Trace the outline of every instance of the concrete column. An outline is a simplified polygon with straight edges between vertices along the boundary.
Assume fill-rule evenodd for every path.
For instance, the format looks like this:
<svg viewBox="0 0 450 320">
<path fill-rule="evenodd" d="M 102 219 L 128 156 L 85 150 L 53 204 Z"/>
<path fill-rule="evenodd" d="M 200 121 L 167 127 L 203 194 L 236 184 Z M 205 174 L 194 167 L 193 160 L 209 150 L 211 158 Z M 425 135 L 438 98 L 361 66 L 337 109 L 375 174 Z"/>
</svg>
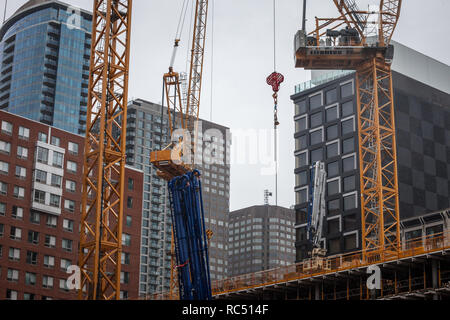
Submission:
<svg viewBox="0 0 450 320">
<path fill-rule="evenodd" d="M 321 300 L 320 284 L 318 282 L 315 286 L 315 299 L 316 301 Z"/>
<path fill-rule="evenodd" d="M 439 287 L 438 280 L 438 261 L 434 259 L 432 259 L 432 285 L 434 289 L 437 289 Z M 434 295 L 433 296 L 433 300 L 439 300 L 439 296 L 436 294 Z"/>
</svg>

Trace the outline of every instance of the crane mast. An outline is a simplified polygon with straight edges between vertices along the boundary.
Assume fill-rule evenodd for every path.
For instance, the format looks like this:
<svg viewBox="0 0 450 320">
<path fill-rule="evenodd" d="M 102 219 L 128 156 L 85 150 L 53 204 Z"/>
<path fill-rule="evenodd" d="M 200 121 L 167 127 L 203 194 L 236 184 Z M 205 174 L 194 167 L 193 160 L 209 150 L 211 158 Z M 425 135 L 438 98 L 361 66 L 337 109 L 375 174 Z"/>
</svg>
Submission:
<svg viewBox="0 0 450 320">
<path fill-rule="evenodd" d="M 172 141 L 164 150 L 152 152 L 150 156 L 151 163 L 158 169 L 157 175 L 169 182 L 169 194 L 173 226 L 171 249 L 171 269 L 170 298 L 193 299 L 211 299 L 207 242 L 211 235 L 210 230 L 205 230 L 200 175 L 199 171 L 192 171 L 194 167 L 197 138 L 198 134 L 196 125 L 199 115 L 203 69 L 208 7 L 208 0 L 196 0 L 194 24 L 187 94 L 183 95 L 182 88 L 183 74 L 174 71 L 173 67 L 180 40 L 176 39 L 168 73 L 164 74 L 163 78 L 165 98 L 167 102 L 169 130 Z"/>
<path fill-rule="evenodd" d="M 380 0 L 378 28 L 377 36 L 368 34 L 368 16 L 374 13 L 358 9 L 354 0 L 333 0 L 341 16 L 331 19 L 316 18 L 316 28 L 309 35 L 303 30 L 298 31 L 295 38 L 295 55 L 296 67 L 312 70 L 329 69 L 356 70 L 357 117 L 359 137 L 359 163 L 361 194 L 360 202 L 361 210 L 362 238 L 363 260 L 370 261 L 370 256 L 379 256 L 383 258 L 396 253 L 400 250 L 400 228 L 397 165 L 397 158 L 393 91 L 391 65 L 393 57 L 393 47 L 390 42 L 400 15 L 402 0 Z"/>
<path fill-rule="evenodd" d="M 84 159 L 81 228 L 80 232 L 79 263 L 81 282 L 78 299 L 101 300 L 120 299 L 120 286 L 124 189 L 125 152 L 128 90 L 128 82 L 132 0 L 94 0 L 92 36 L 87 117 Z"/>
</svg>

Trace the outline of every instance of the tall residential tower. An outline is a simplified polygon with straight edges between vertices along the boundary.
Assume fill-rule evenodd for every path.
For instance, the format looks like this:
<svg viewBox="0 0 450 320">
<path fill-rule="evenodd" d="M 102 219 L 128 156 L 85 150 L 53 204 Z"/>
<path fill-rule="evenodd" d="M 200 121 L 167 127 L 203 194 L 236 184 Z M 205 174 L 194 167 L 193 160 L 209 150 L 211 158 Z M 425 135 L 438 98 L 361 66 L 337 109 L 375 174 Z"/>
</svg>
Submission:
<svg viewBox="0 0 450 320">
<path fill-rule="evenodd" d="M 0 30 L 0 109 L 77 134 L 85 134 L 88 91 L 92 18 L 91 13 L 54 0 L 30 0 L 16 11 L 5 23 Z"/>
</svg>

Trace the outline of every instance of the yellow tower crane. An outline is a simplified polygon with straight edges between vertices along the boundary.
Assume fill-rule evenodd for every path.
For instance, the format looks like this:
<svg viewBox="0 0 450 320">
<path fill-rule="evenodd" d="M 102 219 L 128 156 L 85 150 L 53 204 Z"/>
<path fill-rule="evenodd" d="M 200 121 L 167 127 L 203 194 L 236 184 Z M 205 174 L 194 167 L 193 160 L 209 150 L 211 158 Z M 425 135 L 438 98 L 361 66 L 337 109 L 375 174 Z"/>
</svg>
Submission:
<svg viewBox="0 0 450 320">
<path fill-rule="evenodd" d="M 173 67 L 180 40 L 177 36 L 175 40 L 174 48 L 168 72 L 163 77 L 165 99 L 167 103 L 169 128 L 170 137 L 175 140 L 170 143 L 164 150 L 151 152 L 150 159 L 151 163 L 158 169 L 157 175 L 166 180 L 169 181 L 175 177 L 181 176 L 194 169 L 196 146 L 198 134 L 196 124 L 199 117 L 202 83 L 204 55 L 206 38 L 206 30 L 208 14 L 208 0 L 196 0 L 194 22 L 187 95 L 184 100 L 181 89 L 181 78 L 179 73 L 174 71 Z M 172 232 L 171 255 L 171 266 L 170 299 L 179 299 L 178 290 L 178 280 L 174 240 L 174 235 Z M 212 230 L 207 230 L 208 239 L 212 238 Z"/>
<path fill-rule="evenodd" d="M 314 31 L 307 34 L 304 27 L 295 35 L 296 67 L 312 70 L 328 69 L 349 70 L 356 70 L 357 111 L 359 139 L 359 162 L 361 193 L 362 246 L 364 261 L 369 262 L 372 256 L 383 259 L 400 252 L 400 228 L 397 165 L 397 158 L 393 91 L 391 67 L 393 56 L 393 47 L 390 42 L 400 15 L 402 0 L 380 0 L 379 9 L 374 11 L 360 10 L 357 6 L 355 0 L 333 0 L 340 14 L 338 18 L 328 19 L 316 18 Z"/>
<path fill-rule="evenodd" d="M 100 300 L 120 299 L 120 286 L 124 187 L 125 153 L 130 45 L 132 0 L 94 0 L 88 103 L 84 158 L 81 228 L 80 233 L 79 264 L 81 276 L 81 283 L 79 291 L 79 299 Z"/>
</svg>

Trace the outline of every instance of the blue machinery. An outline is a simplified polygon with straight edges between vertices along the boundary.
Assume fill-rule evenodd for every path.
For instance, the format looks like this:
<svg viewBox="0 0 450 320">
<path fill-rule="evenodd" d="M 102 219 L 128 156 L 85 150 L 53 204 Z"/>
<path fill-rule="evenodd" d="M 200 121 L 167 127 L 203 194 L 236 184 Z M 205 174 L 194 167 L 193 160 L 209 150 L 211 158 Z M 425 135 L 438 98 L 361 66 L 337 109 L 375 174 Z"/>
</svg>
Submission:
<svg viewBox="0 0 450 320">
<path fill-rule="evenodd" d="M 204 213 L 200 175 L 197 169 L 182 176 L 176 177 L 169 182 L 169 195 L 173 227 L 178 273 L 180 300 L 212 300 L 208 251 L 206 230 L 204 220 Z"/>
</svg>

